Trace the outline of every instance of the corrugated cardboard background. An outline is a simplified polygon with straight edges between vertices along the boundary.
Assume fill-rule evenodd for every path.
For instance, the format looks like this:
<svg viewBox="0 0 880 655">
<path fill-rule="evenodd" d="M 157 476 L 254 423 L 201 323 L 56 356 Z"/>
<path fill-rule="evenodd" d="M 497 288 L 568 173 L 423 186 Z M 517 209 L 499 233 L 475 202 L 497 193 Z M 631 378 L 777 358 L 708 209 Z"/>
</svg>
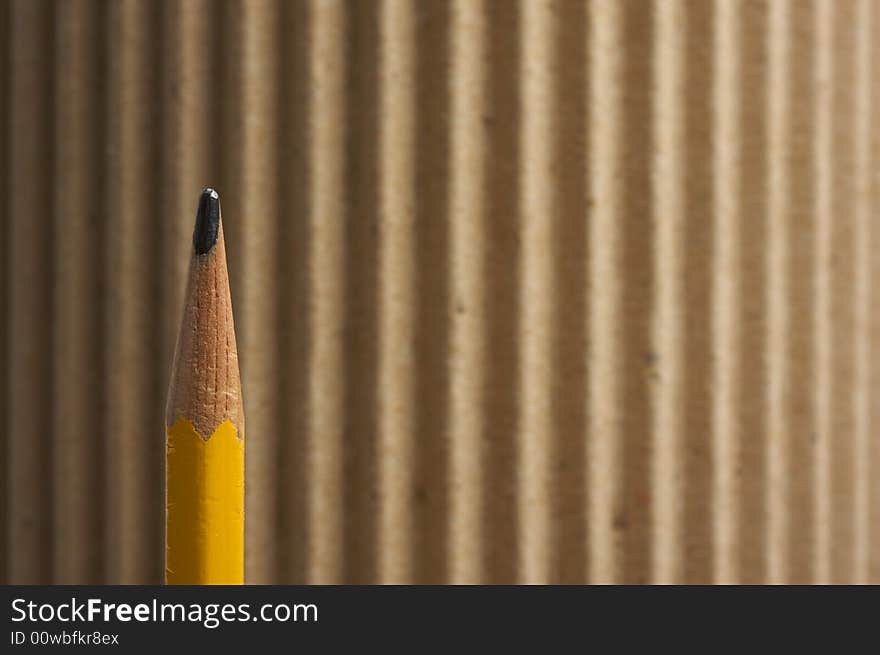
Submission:
<svg viewBox="0 0 880 655">
<path fill-rule="evenodd" d="M 163 407 L 197 196 L 202 185 L 216 185 L 222 197 L 247 415 L 247 580 L 265 582 L 880 582 L 880 180 L 880 3 L 871 0 L 665 1 L 379 2 L 6 0 L 0 4 L 0 231 L 4 255 L 0 291 L 0 413 L 3 417 L 2 578 L 10 582 L 159 582 L 163 565 Z"/>
</svg>

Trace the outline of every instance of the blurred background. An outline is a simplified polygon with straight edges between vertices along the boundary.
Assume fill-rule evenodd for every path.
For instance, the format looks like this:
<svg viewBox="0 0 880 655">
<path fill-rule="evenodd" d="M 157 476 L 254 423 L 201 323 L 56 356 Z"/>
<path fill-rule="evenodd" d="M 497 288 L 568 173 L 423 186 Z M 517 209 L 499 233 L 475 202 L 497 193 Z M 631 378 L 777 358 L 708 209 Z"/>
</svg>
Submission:
<svg viewBox="0 0 880 655">
<path fill-rule="evenodd" d="M 1 0 L 0 7 L 0 241 L 0 414 L 3 418 L 0 578 L 15 583 L 157 583 L 163 581 L 164 447 L 163 409 L 199 190 L 212 184 L 221 194 L 246 409 L 246 577 L 250 583 L 343 582 L 880 582 L 880 135 L 880 3 L 869 0 L 414 1 Z"/>
</svg>

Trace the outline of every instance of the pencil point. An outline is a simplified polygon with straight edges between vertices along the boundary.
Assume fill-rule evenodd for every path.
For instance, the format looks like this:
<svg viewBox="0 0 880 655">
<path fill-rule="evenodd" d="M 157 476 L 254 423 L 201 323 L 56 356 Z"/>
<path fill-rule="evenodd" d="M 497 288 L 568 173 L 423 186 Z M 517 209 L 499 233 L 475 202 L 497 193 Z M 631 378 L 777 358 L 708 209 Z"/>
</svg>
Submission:
<svg viewBox="0 0 880 655">
<path fill-rule="evenodd" d="M 215 246 L 219 233 L 220 211 L 219 195 L 213 188 L 207 187 L 201 193 L 198 207 L 195 227 L 193 237 L 193 244 L 196 254 L 200 255 L 207 254 Z"/>
</svg>

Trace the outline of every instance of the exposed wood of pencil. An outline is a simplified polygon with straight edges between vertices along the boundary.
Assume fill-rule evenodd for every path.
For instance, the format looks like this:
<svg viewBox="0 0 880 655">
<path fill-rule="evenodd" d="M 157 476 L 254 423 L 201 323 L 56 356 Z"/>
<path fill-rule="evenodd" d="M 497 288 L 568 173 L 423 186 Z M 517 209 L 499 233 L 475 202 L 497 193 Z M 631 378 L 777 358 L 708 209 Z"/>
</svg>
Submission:
<svg viewBox="0 0 880 655">
<path fill-rule="evenodd" d="M 204 189 L 199 203 L 182 322 L 178 337 L 166 410 L 166 582 L 170 584 L 238 584 L 243 583 L 244 425 L 238 361 L 218 194 L 213 189 Z"/>
</svg>

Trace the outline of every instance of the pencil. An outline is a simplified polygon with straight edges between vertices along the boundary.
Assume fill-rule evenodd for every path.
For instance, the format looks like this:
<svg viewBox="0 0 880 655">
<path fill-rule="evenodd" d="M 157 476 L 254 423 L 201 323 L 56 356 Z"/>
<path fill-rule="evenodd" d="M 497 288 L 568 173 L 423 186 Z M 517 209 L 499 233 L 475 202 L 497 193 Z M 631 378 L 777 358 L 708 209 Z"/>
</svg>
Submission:
<svg viewBox="0 0 880 655">
<path fill-rule="evenodd" d="M 207 187 L 201 194 L 197 212 L 182 322 L 177 341 L 166 408 L 166 584 L 243 584 L 244 518 L 244 420 L 239 370 L 219 199 L 216 191 Z"/>
</svg>

